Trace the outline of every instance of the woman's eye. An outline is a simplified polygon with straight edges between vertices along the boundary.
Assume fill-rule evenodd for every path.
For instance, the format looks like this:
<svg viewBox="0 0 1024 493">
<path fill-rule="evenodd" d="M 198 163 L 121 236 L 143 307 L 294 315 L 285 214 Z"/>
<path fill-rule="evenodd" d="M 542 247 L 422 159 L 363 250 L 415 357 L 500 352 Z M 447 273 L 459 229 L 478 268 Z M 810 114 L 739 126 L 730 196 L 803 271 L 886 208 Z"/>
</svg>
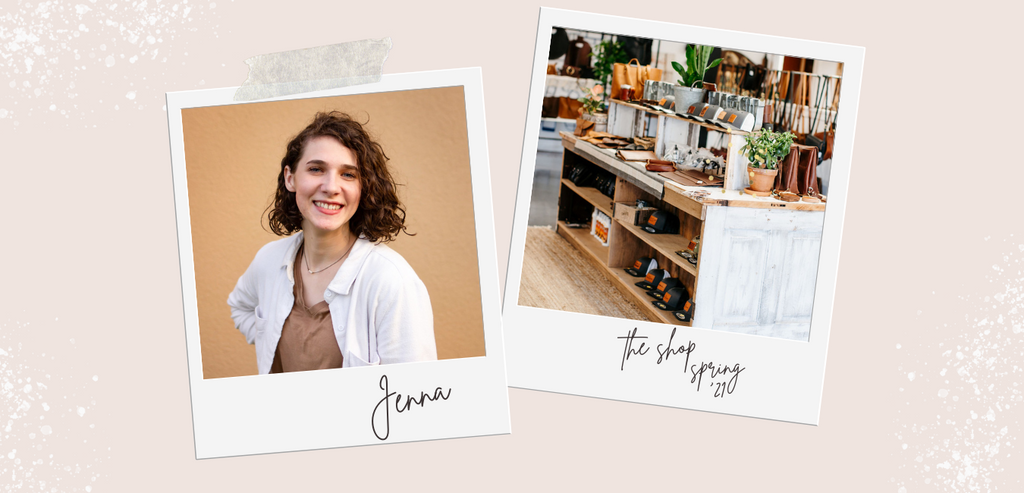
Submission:
<svg viewBox="0 0 1024 493">
<path fill-rule="evenodd" d="M 321 171 L 321 168 L 317 166 L 312 166 L 308 169 L 312 173 L 317 173 Z"/>
<path fill-rule="evenodd" d="M 352 172 L 345 172 L 341 175 L 344 177 L 348 179 L 356 179 L 356 174 Z"/>
</svg>

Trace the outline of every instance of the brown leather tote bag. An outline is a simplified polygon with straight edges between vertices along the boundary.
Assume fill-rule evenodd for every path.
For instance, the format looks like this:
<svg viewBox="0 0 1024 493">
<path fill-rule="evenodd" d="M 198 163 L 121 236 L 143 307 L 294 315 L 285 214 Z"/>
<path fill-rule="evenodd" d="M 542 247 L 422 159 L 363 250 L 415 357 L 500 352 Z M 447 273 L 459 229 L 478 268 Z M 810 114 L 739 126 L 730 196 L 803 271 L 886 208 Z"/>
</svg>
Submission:
<svg viewBox="0 0 1024 493">
<path fill-rule="evenodd" d="M 574 98 L 564 97 L 559 97 L 558 116 L 559 118 L 568 119 L 577 119 L 580 115 L 580 110 L 583 105 L 583 103 Z"/>
<path fill-rule="evenodd" d="M 817 147 L 801 146 L 797 173 L 799 194 L 816 198 L 819 194 L 817 190 L 817 177 L 816 170 L 818 162 L 818 151 Z"/>
<path fill-rule="evenodd" d="M 818 163 L 817 155 L 818 149 L 812 146 L 793 144 L 789 153 L 779 165 L 779 171 L 776 176 L 775 190 L 779 192 L 790 192 L 802 195 L 818 196 L 816 167 Z"/>
<path fill-rule="evenodd" d="M 799 167 L 799 145 L 792 144 L 788 155 L 779 162 L 776 177 L 774 189 L 778 192 L 788 192 L 797 193 L 798 188 L 797 171 Z"/>
</svg>

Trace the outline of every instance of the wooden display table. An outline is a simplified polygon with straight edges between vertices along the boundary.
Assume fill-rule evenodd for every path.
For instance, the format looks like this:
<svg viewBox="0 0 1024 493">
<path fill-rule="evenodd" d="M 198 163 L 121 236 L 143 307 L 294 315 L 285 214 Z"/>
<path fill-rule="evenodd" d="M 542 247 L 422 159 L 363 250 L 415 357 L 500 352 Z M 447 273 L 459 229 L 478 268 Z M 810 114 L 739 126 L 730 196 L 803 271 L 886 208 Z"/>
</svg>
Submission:
<svg viewBox="0 0 1024 493">
<path fill-rule="evenodd" d="M 761 198 L 719 188 L 683 186 L 637 165 L 619 160 L 606 151 L 563 132 L 563 176 L 559 198 L 558 232 L 579 250 L 626 296 L 642 307 L 651 321 L 685 326 L 669 312 L 658 309 L 650 303 L 653 299 L 633 283 L 641 280 L 623 271 L 641 257 L 654 257 L 660 267 L 682 281 L 695 302 L 694 325 L 718 330 L 803 340 L 808 338 L 825 204 L 789 203 L 769 197 Z M 632 224 L 614 218 L 614 202 L 633 202 L 642 198 L 652 206 L 676 215 L 680 220 L 680 234 L 651 234 Z M 565 177 L 572 166 L 597 166 L 616 175 L 615 197 L 608 197 L 596 189 L 577 186 Z M 566 218 L 583 216 L 594 207 L 613 218 L 607 246 L 603 246 L 585 229 L 568 228 Z M 701 236 L 699 263 L 695 266 L 677 254 L 697 235 Z"/>
</svg>

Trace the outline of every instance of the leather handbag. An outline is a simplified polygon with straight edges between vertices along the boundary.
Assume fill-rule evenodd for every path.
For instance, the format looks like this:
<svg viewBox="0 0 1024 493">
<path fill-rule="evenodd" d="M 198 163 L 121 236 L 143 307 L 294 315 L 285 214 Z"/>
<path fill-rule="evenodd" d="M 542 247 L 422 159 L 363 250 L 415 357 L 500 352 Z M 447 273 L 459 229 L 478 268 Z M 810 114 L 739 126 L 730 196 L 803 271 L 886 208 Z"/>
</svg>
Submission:
<svg viewBox="0 0 1024 493">
<path fill-rule="evenodd" d="M 763 83 L 766 71 L 764 67 L 747 64 L 744 68 L 744 72 L 741 85 L 742 89 L 748 91 L 759 91 Z"/>
<path fill-rule="evenodd" d="M 559 98 L 555 97 L 546 97 L 543 99 L 542 114 L 542 118 L 557 118 L 559 115 L 559 106 L 560 102 Z"/>
<path fill-rule="evenodd" d="M 653 151 L 647 150 L 618 150 L 615 156 L 624 161 L 636 161 L 645 163 L 649 160 L 658 160 L 657 156 Z"/>
<path fill-rule="evenodd" d="M 805 196 L 818 197 L 816 168 L 818 163 L 818 147 L 793 144 L 788 155 L 780 163 L 774 187 L 777 192 L 790 192 Z"/>
<path fill-rule="evenodd" d="M 661 80 L 662 74 L 662 70 L 654 67 L 640 65 L 638 60 L 634 58 L 628 64 L 616 63 L 613 66 L 611 90 L 610 97 L 614 99 L 620 99 L 620 87 L 623 85 L 630 85 L 638 95 L 642 94 L 645 82 L 650 79 L 657 80 Z"/>
<path fill-rule="evenodd" d="M 559 102 L 558 117 L 566 119 L 577 119 L 580 115 L 579 111 L 582 107 L 583 103 L 574 98 L 564 97 L 560 97 Z"/>
<path fill-rule="evenodd" d="M 804 140 L 804 144 L 818 148 L 819 153 L 824 153 L 826 149 L 825 133 L 820 132 L 813 134 L 807 134 Z"/>
<path fill-rule="evenodd" d="M 821 161 L 831 159 L 834 145 L 835 133 L 834 129 L 827 130 L 829 131 L 806 135 L 805 143 L 808 145 L 815 146 L 822 155 Z"/>
<path fill-rule="evenodd" d="M 659 160 L 653 159 L 648 159 L 646 163 L 645 167 L 647 171 L 660 172 L 672 172 L 676 170 L 672 162 L 668 161 Z"/>
<path fill-rule="evenodd" d="M 790 151 L 778 164 L 778 169 L 774 186 L 774 190 L 780 193 L 784 192 L 797 193 L 798 187 L 796 172 L 798 168 L 799 156 L 798 144 L 792 144 Z"/>
<path fill-rule="evenodd" d="M 579 67 L 575 66 L 565 65 L 567 66 L 563 66 L 561 75 L 566 76 L 578 78 L 582 75 Z"/>
<path fill-rule="evenodd" d="M 578 36 L 575 40 L 569 43 L 563 66 L 563 75 L 575 77 L 581 77 L 584 69 L 590 67 L 591 63 L 591 46 L 583 38 Z"/>
<path fill-rule="evenodd" d="M 817 175 L 816 171 L 818 162 L 818 148 L 806 147 L 801 146 L 797 173 L 799 193 L 804 196 L 818 197 L 818 192 Z"/>
<path fill-rule="evenodd" d="M 595 122 L 586 120 L 582 118 L 576 118 L 576 126 L 574 131 L 574 135 L 579 136 L 586 136 L 595 125 Z"/>
</svg>

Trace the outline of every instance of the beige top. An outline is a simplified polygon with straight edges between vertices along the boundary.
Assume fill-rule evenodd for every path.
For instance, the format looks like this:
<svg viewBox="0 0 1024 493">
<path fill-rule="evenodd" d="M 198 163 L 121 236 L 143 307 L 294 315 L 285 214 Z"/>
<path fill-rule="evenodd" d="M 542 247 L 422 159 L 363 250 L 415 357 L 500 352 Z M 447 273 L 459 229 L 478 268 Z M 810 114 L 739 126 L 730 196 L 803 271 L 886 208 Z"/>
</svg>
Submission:
<svg viewBox="0 0 1024 493">
<path fill-rule="evenodd" d="M 293 291 L 295 301 L 289 315 L 283 325 L 270 373 L 276 373 L 335 368 L 342 368 L 343 359 L 338 342 L 335 336 L 329 306 L 325 300 L 307 308 L 304 302 L 302 278 L 300 272 L 304 249 L 300 246 L 294 265 L 295 279 Z"/>
</svg>

